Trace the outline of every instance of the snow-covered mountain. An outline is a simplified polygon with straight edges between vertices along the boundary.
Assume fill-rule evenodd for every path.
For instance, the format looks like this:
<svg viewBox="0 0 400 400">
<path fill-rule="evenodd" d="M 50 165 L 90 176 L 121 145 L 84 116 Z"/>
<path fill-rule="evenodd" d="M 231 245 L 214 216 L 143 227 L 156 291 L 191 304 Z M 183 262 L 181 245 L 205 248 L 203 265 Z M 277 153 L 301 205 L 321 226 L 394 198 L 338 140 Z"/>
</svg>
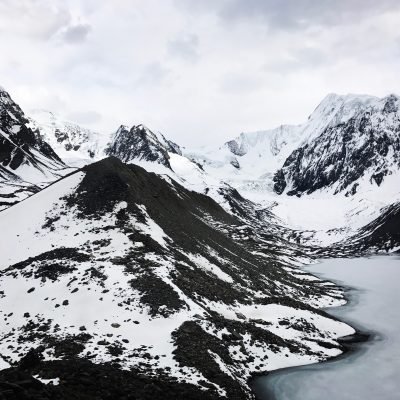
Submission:
<svg viewBox="0 0 400 400">
<path fill-rule="evenodd" d="M 203 170 L 212 176 L 231 184 L 236 188 L 245 192 L 258 193 L 266 191 L 271 193 L 273 185 L 273 175 L 281 166 L 285 160 L 296 147 L 301 137 L 296 126 L 283 125 L 275 129 L 249 133 L 242 133 L 236 138 L 231 140 L 219 147 L 208 146 L 197 149 L 184 149 L 183 153 L 190 159 L 202 166 Z"/>
<path fill-rule="evenodd" d="M 186 150 L 185 154 L 198 162 L 213 175 L 218 176 L 249 195 L 270 192 L 272 187 L 276 193 L 294 195 L 311 194 L 321 189 L 334 194 L 342 192 L 352 196 L 360 186 L 380 185 L 388 175 L 397 174 L 400 166 L 400 142 L 399 135 L 400 127 L 399 98 L 393 94 L 381 99 L 372 96 L 358 95 L 350 95 L 342 96 L 330 93 L 319 105 L 303 125 L 283 125 L 275 129 L 250 133 L 244 133 L 219 148 L 208 147 L 194 150 Z"/>
<path fill-rule="evenodd" d="M 55 379 L 59 384 L 53 393 L 71 390 L 67 379 L 77 366 L 83 368 L 88 382 L 93 382 L 92 372 L 96 364 L 109 363 L 115 367 L 107 373 L 114 377 L 129 369 L 133 380 L 143 375 L 153 384 L 170 385 L 179 392 L 181 385 L 186 385 L 187 398 L 215 399 L 222 397 L 241 399 L 253 398 L 246 382 L 252 373 L 323 360 L 338 355 L 343 349 L 337 337 L 354 333 L 352 328 L 327 316 L 320 308 L 344 303 L 343 292 L 333 284 L 318 279 L 284 262 L 277 254 L 292 251 L 288 243 L 273 247 L 267 234 L 245 225 L 239 216 L 242 200 L 236 197 L 236 214 L 229 213 L 209 197 L 186 189 L 174 181 L 164 179 L 137 166 L 124 164 L 114 157 L 90 165 L 59 181 L 26 200 L 0 213 L 0 230 L 7 233 L 0 243 L 0 316 L 1 320 L 0 355 L 3 363 L 15 364 L 16 371 L 43 379 Z M 87 386 L 80 391 L 94 390 Z"/>
<path fill-rule="evenodd" d="M 182 148 L 164 137 L 161 133 L 152 131 L 143 125 L 135 125 L 130 128 L 122 125 L 113 136 L 95 134 L 76 125 L 63 122 L 50 113 L 41 113 L 40 124 L 32 122 L 63 157 L 66 161 L 78 166 L 98 160 L 107 155 L 115 156 L 125 162 L 138 164 L 150 171 L 166 175 L 178 181 L 189 189 L 208 194 L 221 203 L 227 202 L 220 194 L 221 189 L 235 188 L 244 197 L 260 203 L 265 208 L 273 212 L 287 229 L 306 232 L 311 245 L 325 245 L 336 242 L 355 234 L 358 229 L 379 217 L 381 209 L 400 199 L 399 176 L 398 98 L 393 95 L 381 99 L 371 96 L 350 95 L 342 96 L 331 94 L 324 99 L 303 125 L 283 125 L 275 129 L 242 134 L 219 147 L 210 146 L 199 149 Z M 71 153 L 80 159 L 72 160 Z M 325 211 L 327 206 L 330 210 L 329 217 Z M 298 194 L 294 200 L 288 195 Z"/>
<path fill-rule="evenodd" d="M 399 98 L 393 94 L 381 99 L 372 96 L 331 94 L 324 99 L 304 124 L 293 126 L 284 125 L 273 130 L 250 133 L 245 133 L 221 146 L 196 149 L 184 149 L 184 155 L 201 165 L 204 172 L 236 188 L 242 195 L 267 207 L 281 219 L 282 223 L 299 230 L 314 232 L 310 236 L 313 242 L 326 245 L 356 234 L 357 230 L 379 216 L 383 208 L 400 199 L 400 133 Z"/>
<path fill-rule="evenodd" d="M 106 134 L 100 134 L 89 129 L 83 127 L 75 123 L 64 120 L 54 113 L 46 110 L 37 109 L 31 111 L 29 118 L 30 125 L 34 130 L 38 130 L 43 138 L 54 150 L 61 159 L 68 165 L 82 165 L 92 162 L 103 156 L 103 151 L 109 139 Z"/>
<path fill-rule="evenodd" d="M 346 195 L 354 195 L 360 186 L 371 185 L 380 186 L 388 175 L 398 174 L 400 166 L 400 114 L 399 109 L 400 101 L 399 97 L 392 95 L 381 99 L 367 96 L 345 96 L 329 95 L 319 106 L 311 117 L 306 130 L 308 135 L 304 137 L 302 144 L 293 151 L 285 161 L 282 167 L 276 173 L 274 179 L 274 189 L 278 194 L 299 195 L 306 193 L 310 194 L 318 190 L 328 190 L 335 194 L 346 191 Z M 315 127 L 312 132 L 309 126 Z"/>
<path fill-rule="evenodd" d="M 21 109 L 4 89 L 0 88 L 0 209 L 16 203 L 37 191 L 51 182 L 65 175 L 69 170 L 50 146 L 43 138 L 38 130 L 32 129 L 27 118 Z"/>
<path fill-rule="evenodd" d="M 302 125 L 280 127 L 266 131 L 243 133 L 219 147 L 188 149 L 179 146 L 142 125 L 121 126 L 112 137 L 97 134 L 42 111 L 29 120 L 4 90 L 0 97 L 0 201 L 13 206 L 0 212 L 0 249 L 0 359 L 0 399 L 6 389 L 15 397 L 22 392 L 35 398 L 129 398 L 133 392 L 139 398 L 164 399 L 252 399 L 247 380 L 255 374 L 279 368 L 321 361 L 336 356 L 344 350 L 339 337 L 355 333 L 354 329 L 326 315 L 321 308 L 345 303 L 342 289 L 296 268 L 320 257 L 340 257 L 398 250 L 400 245 L 399 214 L 400 195 L 398 98 L 392 95 L 380 100 L 374 97 L 329 95 Z M 68 169 L 64 163 L 83 166 L 79 169 Z"/>
</svg>

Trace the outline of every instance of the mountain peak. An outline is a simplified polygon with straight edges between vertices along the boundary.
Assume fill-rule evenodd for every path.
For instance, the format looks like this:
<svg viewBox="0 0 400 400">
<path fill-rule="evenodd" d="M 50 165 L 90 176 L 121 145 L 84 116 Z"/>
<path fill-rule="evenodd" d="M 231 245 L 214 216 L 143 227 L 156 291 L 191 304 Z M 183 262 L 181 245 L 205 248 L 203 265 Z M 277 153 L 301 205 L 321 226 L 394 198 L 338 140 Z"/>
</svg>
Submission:
<svg viewBox="0 0 400 400">
<path fill-rule="evenodd" d="M 6 89 L 2 86 L 0 84 L 0 95 L 4 95 L 5 94 L 9 96 L 9 94 Z"/>
<path fill-rule="evenodd" d="M 399 96 L 393 93 L 381 98 L 372 95 L 360 94 L 353 94 L 351 93 L 344 95 L 333 93 L 329 93 L 319 104 L 309 118 L 309 119 L 319 119 L 322 117 L 331 117 L 342 118 L 343 122 L 351 118 L 354 114 L 364 110 L 366 111 L 371 110 L 383 110 L 388 101 L 392 104 L 399 102 Z"/>
<path fill-rule="evenodd" d="M 179 146 L 168 140 L 160 133 L 155 133 L 142 124 L 132 126 L 130 129 L 122 124 L 115 133 L 111 143 L 105 151 L 106 155 L 114 156 L 127 163 L 134 161 L 145 161 L 156 162 L 165 166 L 171 168 L 169 161 L 169 153 L 181 154 Z"/>
<path fill-rule="evenodd" d="M 400 164 L 400 158 L 398 154 L 399 108 L 399 97 L 392 94 L 382 98 L 365 95 L 343 95 L 329 94 L 319 105 L 303 127 L 304 136 L 302 144 L 289 155 L 282 167 L 275 175 L 275 191 L 280 194 L 285 191 L 289 194 L 311 193 L 317 190 L 329 189 L 336 193 L 346 191 L 346 195 L 355 195 L 361 182 L 380 185 L 385 177 L 395 172 Z"/>
</svg>

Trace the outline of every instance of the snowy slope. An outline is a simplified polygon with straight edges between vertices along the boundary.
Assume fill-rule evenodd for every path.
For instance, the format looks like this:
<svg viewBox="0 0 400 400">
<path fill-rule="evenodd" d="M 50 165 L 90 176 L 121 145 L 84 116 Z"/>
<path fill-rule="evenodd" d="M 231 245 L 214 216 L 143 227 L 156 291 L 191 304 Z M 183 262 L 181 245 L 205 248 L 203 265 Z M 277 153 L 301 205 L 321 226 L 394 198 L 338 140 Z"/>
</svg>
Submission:
<svg viewBox="0 0 400 400">
<path fill-rule="evenodd" d="M 87 359 L 94 363 L 113 362 L 126 369 L 140 365 L 140 373 L 146 376 L 173 377 L 190 385 L 193 394 L 203 389 L 205 398 L 252 398 L 246 382 L 252 373 L 323 360 L 340 354 L 342 349 L 336 338 L 355 332 L 349 326 L 329 318 L 317 308 L 342 304 L 344 300 L 341 290 L 281 261 L 263 232 L 251 232 L 251 227 L 243 225 L 243 220 L 227 212 L 209 197 L 186 189 L 170 179 L 163 179 L 136 166 L 123 164 L 113 157 L 91 165 L 59 181 L 26 200 L 0 213 L 0 230 L 9 232 L 0 243 L 0 316 L 2 320 L 0 338 L 0 360 L 13 365 L 33 347 L 45 359 L 29 367 L 37 375 L 49 366 L 50 359 L 74 363 L 74 358 Z M 237 198 L 230 206 L 240 207 L 242 200 Z"/>
<path fill-rule="evenodd" d="M 207 173 L 228 183 L 240 190 L 258 193 L 266 191 L 271 191 L 273 184 L 272 180 L 275 172 L 283 163 L 288 156 L 296 147 L 301 139 L 300 130 L 295 126 L 282 125 L 276 129 L 249 133 L 242 133 L 235 139 L 229 141 L 219 148 L 211 147 L 207 147 L 196 149 L 186 149 L 183 151 L 185 156 L 200 164 Z"/>
<path fill-rule="evenodd" d="M 67 165 L 74 166 L 81 166 L 89 163 L 102 157 L 104 149 L 110 139 L 108 135 L 98 133 L 83 127 L 73 122 L 65 121 L 57 115 L 52 112 L 44 110 L 37 109 L 30 111 L 29 117 L 30 125 L 33 129 L 39 130 L 42 137 L 47 141 L 57 154 Z"/>
<path fill-rule="evenodd" d="M 284 125 L 272 130 L 241 134 L 236 138 L 219 147 L 208 146 L 198 149 L 182 148 L 167 139 L 160 133 L 152 131 L 143 125 L 121 126 L 111 138 L 106 146 L 103 138 L 101 146 L 93 133 L 86 135 L 88 142 L 82 143 L 82 136 L 77 136 L 79 149 L 66 151 L 81 156 L 82 149 L 95 149 L 92 161 L 102 158 L 104 154 L 115 156 L 125 162 L 137 164 L 149 171 L 158 173 L 178 181 L 188 189 L 207 194 L 228 209 L 226 198 L 220 193 L 233 187 L 245 198 L 249 199 L 275 215 L 275 223 L 283 225 L 287 233 L 285 237 L 317 246 L 334 243 L 352 235 L 360 228 L 379 216 L 382 208 L 400 198 L 400 178 L 398 162 L 397 107 L 397 97 L 393 95 L 383 99 L 369 96 L 329 94 L 319 105 L 304 124 L 294 126 Z M 306 189 L 307 197 L 301 196 L 302 192 L 293 188 L 300 184 Z M 350 181 L 353 185 L 351 190 L 343 190 Z M 278 188 L 285 186 L 283 196 Z M 299 196 L 285 196 L 296 192 Z M 350 134 L 351 140 L 346 139 Z"/>
<path fill-rule="evenodd" d="M 378 253 L 388 253 L 399 252 L 400 248 L 400 202 L 396 202 L 381 209 L 377 216 L 372 221 L 356 230 L 350 237 L 347 237 L 343 240 L 334 243 L 318 252 L 327 258 L 333 254 L 346 256 L 351 255 L 365 254 L 372 251 Z"/>
</svg>

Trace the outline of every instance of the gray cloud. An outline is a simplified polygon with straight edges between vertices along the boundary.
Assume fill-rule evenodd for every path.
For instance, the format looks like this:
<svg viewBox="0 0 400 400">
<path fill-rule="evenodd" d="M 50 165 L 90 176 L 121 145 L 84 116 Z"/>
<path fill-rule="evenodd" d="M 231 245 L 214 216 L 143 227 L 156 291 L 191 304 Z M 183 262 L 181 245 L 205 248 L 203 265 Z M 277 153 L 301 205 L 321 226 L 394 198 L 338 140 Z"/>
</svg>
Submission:
<svg viewBox="0 0 400 400">
<path fill-rule="evenodd" d="M 312 0 L 113 0 L 0 0 L 0 53 L 7 56 L 0 65 L 1 85 L 7 88 L 24 109 L 37 108 L 49 109 L 101 132 L 111 132 L 122 123 L 130 124 L 141 122 L 156 130 L 162 131 L 173 140 L 184 145 L 224 142 L 241 131 L 265 129 L 284 123 L 301 123 L 328 92 L 373 94 L 380 96 L 393 92 L 400 92 L 398 73 L 400 66 L 399 39 L 400 1 L 396 0 Z"/>
<path fill-rule="evenodd" d="M 136 81 L 136 84 L 140 86 L 145 85 L 145 86 L 150 85 L 158 85 L 162 83 L 170 74 L 170 70 L 164 66 L 159 62 L 156 62 L 145 65 L 139 77 Z"/>
<path fill-rule="evenodd" d="M 179 5 L 188 11 L 197 12 L 208 12 L 213 13 L 226 22 L 231 23 L 237 21 L 244 21 L 248 20 L 257 21 L 266 24 L 267 28 L 280 30 L 291 29 L 298 29 L 321 25 L 325 26 L 349 23 L 359 21 L 363 18 L 396 9 L 400 9 L 400 2 L 396 0 L 334 0 L 227 0 L 198 2 L 197 0 L 176 0 Z"/>
<path fill-rule="evenodd" d="M 169 55 L 176 57 L 182 58 L 189 61 L 193 61 L 197 60 L 198 56 L 199 39 L 197 35 L 191 34 L 181 34 L 173 40 L 169 41 L 168 46 L 168 51 Z"/>
<path fill-rule="evenodd" d="M 256 76 L 243 73 L 241 74 L 234 74 L 224 75 L 221 80 L 220 89 L 224 92 L 234 95 L 237 94 L 242 95 L 245 93 L 249 93 L 257 90 L 260 86 L 262 79 L 260 76 Z"/>
<path fill-rule="evenodd" d="M 276 73 L 280 75 L 290 74 L 289 73 L 316 69 L 325 66 L 332 61 L 333 56 L 331 55 L 329 51 L 314 47 L 306 47 L 308 46 L 293 50 L 287 57 L 275 58 L 268 60 L 263 67 L 264 72 L 269 72 Z"/>
<path fill-rule="evenodd" d="M 72 25 L 67 27 L 61 34 L 62 39 L 66 42 L 69 43 L 80 43 L 86 40 L 87 37 L 91 29 L 91 27 L 89 24 L 85 24 L 81 23 L 81 24 Z"/>
</svg>

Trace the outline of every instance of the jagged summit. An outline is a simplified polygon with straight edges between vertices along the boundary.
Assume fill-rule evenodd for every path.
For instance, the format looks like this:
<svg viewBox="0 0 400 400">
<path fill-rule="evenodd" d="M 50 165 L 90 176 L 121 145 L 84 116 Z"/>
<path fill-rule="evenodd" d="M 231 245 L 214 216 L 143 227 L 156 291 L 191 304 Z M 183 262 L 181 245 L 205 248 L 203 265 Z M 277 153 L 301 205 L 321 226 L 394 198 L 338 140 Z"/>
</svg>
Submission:
<svg viewBox="0 0 400 400">
<path fill-rule="evenodd" d="M 383 111 L 384 109 L 388 110 L 387 105 L 399 98 L 398 96 L 391 94 L 382 98 L 376 97 L 377 96 L 353 94 L 342 95 L 331 93 L 325 97 L 310 116 L 304 130 L 307 132 L 305 139 L 309 140 L 321 133 L 322 130 L 330 126 L 332 126 L 347 122 L 356 115 L 364 111 L 376 112 Z"/>
<path fill-rule="evenodd" d="M 160 133 L 156 133 L 152 131 L 145 126 L 141 124 L 132 126 L 130 129 L 123 125 L 121 125 L 114 135 L 111 142 L 105 151 L 105 155 L 115 156 L 125 162 L 131 162 L 135 160 L 142 161 L 156 162 L 170 168 L 169 157 L 168 153 L 181 154 L 179 146 L 168 140 Z"/>
<path fill-rule="evenodd" d="M 34 129 L 29 125 L 29 121 L 20 107 L 16 104 L 4 89 L 0 93 L 0 167 L 1 171 L 0 182 L 0 209 L 16 203 L 20 200 L 38 191 L 40 186 L 43 186 L 64 175 L 68 172 L 67 167 L 61 160 L 51 147 L 43 138 L 38 130 Z"/>
<path fill-rule="evenodd" d="M 236 138 L 227 142 L 222 148 L 212 150 L 205 153 L 197 152 L 191 155 L 198 162 L 211 174 L 216 174 L 237 188 L 248 193 L 274 190 L 277 194 L 301 195 L 323 190 L 351 195 L 362 187 L 367 190 L 370 185 L 380 185 L 387 175 L 398 174 L 400 160 L 398 131 L 400 127 L 399 116 L 400 97 L 394 94 L 381 98 L 373 96 L 352 94 L 342 95 L 331 93 L 326 96 L 316 108 L 305 123 L 298 125 L 284 125 L 271 130 L 243 133 Z"/>
</svg>

